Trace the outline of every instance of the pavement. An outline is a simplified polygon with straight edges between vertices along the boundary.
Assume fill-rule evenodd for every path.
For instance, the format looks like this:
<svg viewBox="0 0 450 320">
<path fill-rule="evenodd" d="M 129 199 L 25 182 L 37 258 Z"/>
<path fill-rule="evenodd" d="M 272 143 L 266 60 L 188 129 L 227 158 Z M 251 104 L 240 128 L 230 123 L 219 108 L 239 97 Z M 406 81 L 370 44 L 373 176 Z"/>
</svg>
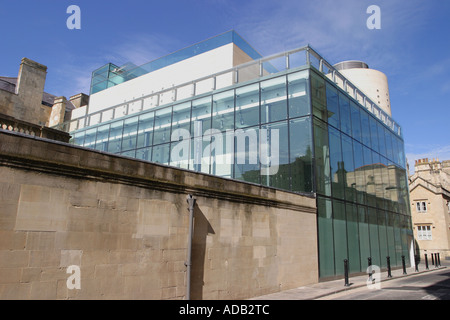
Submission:
<svg viewBox="0 0 450 320">
<path fill-rule="evenodd" d="M 249 299 L 250 300 L 314 300 L 345 291 L 363 287 L 367 285 L 368 275 L 361 275 L 359 276 L 350 276 L 348 280 L 349 285 L 345 287 L 345 280 L 344 278 L 337 280 L 327 281 L 300 287 L 294 289 L 282 291 L 275 293 L 259 296 Z M 381 278 L 380 283 L 391 280 L 420 274 L 444 269 L 450 267 L 450 261 L 444 260 L 438 268 L 430 264 L 428 271 L 423 263 L 419 264 L 418 271 L 413 267 L 406 268 L 406 274 L 403 274 L 403 268 L 392 270 L 391 273 L 392 277 L 388 277 L 387 271 L 380 272 Z"/>
</svg>

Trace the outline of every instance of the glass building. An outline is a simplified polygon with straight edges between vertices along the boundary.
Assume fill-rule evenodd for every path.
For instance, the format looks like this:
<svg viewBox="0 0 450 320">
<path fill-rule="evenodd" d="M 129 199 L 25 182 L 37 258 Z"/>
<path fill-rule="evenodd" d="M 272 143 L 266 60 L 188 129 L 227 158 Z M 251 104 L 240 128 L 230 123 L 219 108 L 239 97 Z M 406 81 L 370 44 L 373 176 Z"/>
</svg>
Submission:
<svg viewBox="0 0 450 320">
<path fill-rule="evenodd" d="M 228 71 L 232 73 L 234 81 L 231 85 L 168 103 L 153 108 L 115 117 L 107 121 L 91 125 L 88 118 L 67 124 L 74 144 L 102 151 L 162 164 L 248 182 L 302 194 L 314 194 L 317 200 L 317 218 L 319 270 L 321 280 L 344 275 L 344 259 L 348 259 L 351 273 L 366 272 L 369 257 L 373 264 L 386 269 L 389 255 L 392 267 L 402 266 L 402 255 L 409 261 L 412 233 L 404 145 L 400 128 L 396 123 L 312 49 L 308 46 L 264 59 L 259 59 Z M 266 170 L 276 160 L 276 170 Z"/>
</svg>

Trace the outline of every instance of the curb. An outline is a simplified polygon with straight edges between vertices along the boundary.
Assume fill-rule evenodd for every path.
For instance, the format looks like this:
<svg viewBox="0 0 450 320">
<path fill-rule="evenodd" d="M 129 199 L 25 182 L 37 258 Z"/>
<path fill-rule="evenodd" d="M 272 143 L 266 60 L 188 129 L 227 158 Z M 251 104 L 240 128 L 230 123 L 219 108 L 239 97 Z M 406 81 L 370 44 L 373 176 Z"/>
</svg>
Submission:
<svg viewBox="0 0 450 320">
<path fill-rule="evenodd" d="M 341 289 L 336 289 L 335 291 L 321 294 L 318 295 L 310 298 L 309 300 L 313 300 L 321 298 L 335 294 L 367 286 L 364 283 L 362 284 L 357 284 L 348 286 L 350 287 L 345 287 Z M 406 274 L 402 274 L 398 276 L 389 278 L 384 278 L 379 281 L 382 282 L 399 279 L 402 278 L 421 274 L 440 270 L 445 269 L 448 267 L 446 266 L 439 266 L 439 267 L 431 269 L 419 271 L 414 273 Z"/>
</svg>

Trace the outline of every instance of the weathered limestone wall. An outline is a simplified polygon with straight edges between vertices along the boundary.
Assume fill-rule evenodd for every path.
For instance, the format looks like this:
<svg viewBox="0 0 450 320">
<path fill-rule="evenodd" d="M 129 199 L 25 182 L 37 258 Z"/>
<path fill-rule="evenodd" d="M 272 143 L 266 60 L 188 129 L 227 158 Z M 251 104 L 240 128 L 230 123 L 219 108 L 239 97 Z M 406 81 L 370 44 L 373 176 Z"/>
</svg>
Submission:
<svg viewBox="0 0 450 320">
<path fill-rule="evenodd" d="M 191 194 L 196 198 L 192 264 L 191 299 L 241 299 L 318 282 L 316 218 L 315 199 L 249 184 L 120 157 L 46 140 L 0 130 L 0 299 L 184 299 L 186 294 L 186 269 L 189 217 L 186 195 Z M 80 267 L 80 289 L 68 289 L 67 280 L 73 275 L 66 270 L 73 265 Z"/>
</svg>

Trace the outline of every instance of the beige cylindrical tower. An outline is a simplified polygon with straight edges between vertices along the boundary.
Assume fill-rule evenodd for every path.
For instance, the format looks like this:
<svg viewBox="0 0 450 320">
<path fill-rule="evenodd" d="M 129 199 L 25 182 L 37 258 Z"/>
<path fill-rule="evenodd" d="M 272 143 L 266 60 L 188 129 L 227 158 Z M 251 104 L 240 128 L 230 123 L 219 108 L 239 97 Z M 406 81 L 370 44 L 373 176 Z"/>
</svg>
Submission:
<svg viewBox="0 0 450 320">
<path fill-rule="evenodd" d="M 386 75 L 378 70 L 370 69 L 367 64 L 361 61 L 352 60 L 350 61 L 344 61 L 334 65 L 335 68 L 345 77 L 366 95 L 384 111 L 390 116 L 392 116 L 391 111 L 388 81 Z"/>
</svg>

